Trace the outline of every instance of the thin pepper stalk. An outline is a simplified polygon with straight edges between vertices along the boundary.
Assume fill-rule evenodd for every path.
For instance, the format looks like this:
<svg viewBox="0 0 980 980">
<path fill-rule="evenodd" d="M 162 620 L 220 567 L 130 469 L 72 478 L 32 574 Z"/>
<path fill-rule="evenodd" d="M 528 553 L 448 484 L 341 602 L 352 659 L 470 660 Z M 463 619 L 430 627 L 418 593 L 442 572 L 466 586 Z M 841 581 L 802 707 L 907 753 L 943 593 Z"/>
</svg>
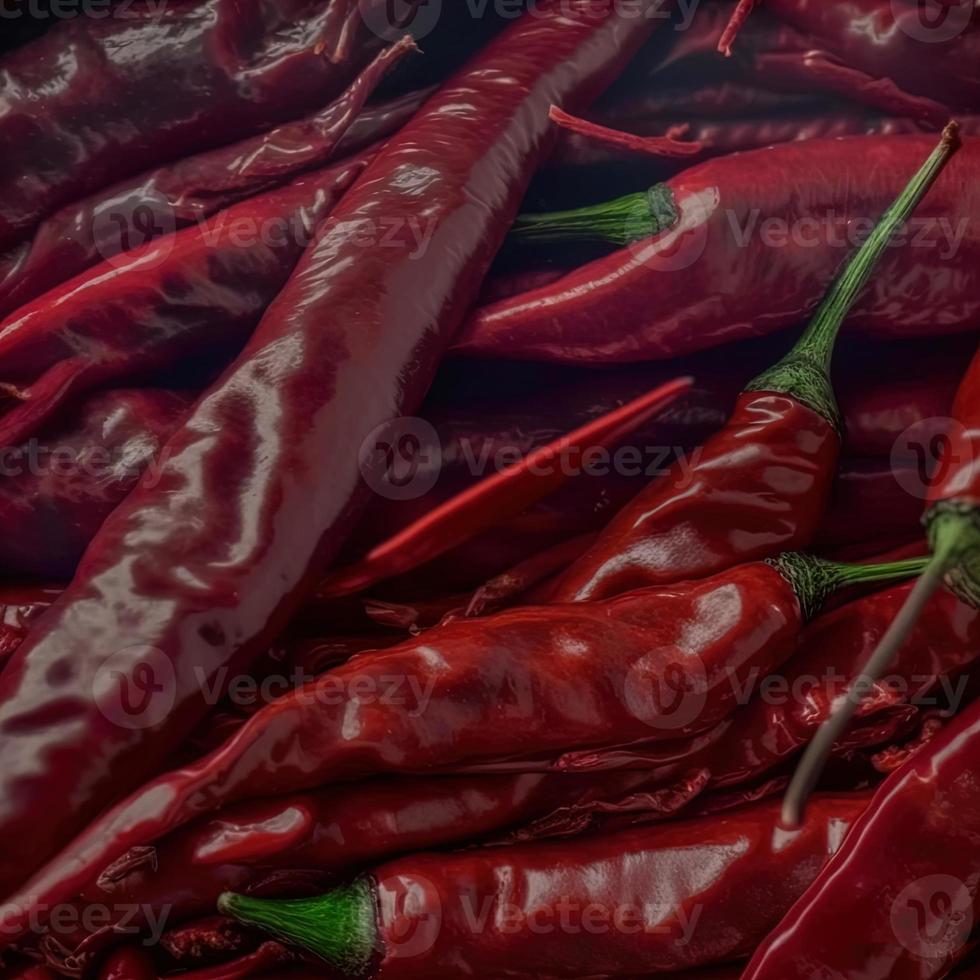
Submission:
<svg viewBox="0 0 980 980">
<path fill-rule="evenodd" d="M 935 149 L 888 210 L 830 288 L 802 337 L 781 361 L 748 384 L 725 428 L 708 441 L 691 467 L 682 472 L 678 466 L 642 492 L 616 516 L 594 546 L 559 582 L 554 597 L 557 602 L 590 601 L 648 585 L 713 574 L 725 567 L 770 555 L 781 549 L 809 548 L 828 499 L 840 448 L 841 419 L 830 375 L 834 347 L 844 320 L 872 274 L 896 230 L 912 214 L 957 147 L 957 127 L 952 123 Z"/>
<path fill-rule="evenodd" d="M 392 648 L 363 655 L 260 709 L 221 749 L 150 782 L 96 819 L 9 901 L 12 913 L 0 942 L 11 942 L 39 910 L 70 899 L 102 870 L 135 847 L 144 847 L 197 817 L 234 802 L 391 774 L 548 770 L 555 755 L 573 748 L 603 748 L 650 740 L 665 742 L 709 730 L 734 711 L 740 686 L 775 669 L 793 655 L 804 624 L 834 592 L 854 584 L 906 578 L 921 573 L 925 559 L 869 566 L 839 565 L 796 553 L 772 561 L 746 564 L 708 579 L 635 592 L 606 602 L 521 608 L 484 619 L 461 619 Z M 374 683 L 380 691 L 391 677 L 406 678 L 398 699 L 336 697 Z"/>
<path fill-rule="evenodd" d="M 881 676 L 903 647 L 931 597 L 944 581 L 964 601 L 980 609 L 980 356 L 979 352 L 968 370 L 953 410 L 955 425 L 940 466 L 946 471 L 940 481 L 930 492 L 930 501 L 924 518 L 932 556 L 919 581 L 889 629 L 833 715 L 824 724 L 808 748 L 795 773 L 785 797 L 784 820 L 790 826 L 798 826 L 803 819 L 806 800 L 817 784 L 831 747 L 848 727 L 866 693 Z"/>
</svg>

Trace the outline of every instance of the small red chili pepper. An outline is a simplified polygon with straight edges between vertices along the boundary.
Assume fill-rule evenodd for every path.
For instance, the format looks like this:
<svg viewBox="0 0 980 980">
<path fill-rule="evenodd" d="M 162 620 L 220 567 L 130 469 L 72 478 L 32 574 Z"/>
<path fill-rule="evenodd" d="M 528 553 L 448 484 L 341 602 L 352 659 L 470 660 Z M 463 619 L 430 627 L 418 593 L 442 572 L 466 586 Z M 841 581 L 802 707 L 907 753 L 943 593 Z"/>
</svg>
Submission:
<svg viewBox="0 0 980 980">
<path fill-rule="evenodd" d="M 372 159 L 364 155 L 300 177 L 287 185 L 238 203 L 214 216 L 214 226 L 194 225 L 100 265 L 40 296 L 0 325 L 0 390 L 14 405 L 0 417 L 0 446 L 19 446 L 70 399 L 99 384 L 120 384 L 180 363 L 182 359 L 240 348 L 289 277 L 319 226 Z"/>
<path fill-rule="evenodd" d="M 608 239 L 628 247 L 579 268 L 553 284 L 476 311 L 454 348 L 462 355 L 588 364 L 670 358 L 795 325 L 814 312 L 831 282 L 849 236 L 841 230 L 880 214 L 935 143 L 931 135 L 798 142 L 725 157 L 692 167 L 666 183 L 609 204 L 556 215 L 524 216 L 514 230 L 536 240 L 583 235 Z M 968 139 L 924 200 L 916 221 L 963 236 L 951 255 L 933 236 L 934 248 L 891 248 L 868 291 L 861 297 L 848 321 L 856 327 L 892 339 L 971 331 L 980 317 L 980 234 L 969 217 L 979 209 L 980 139 Z M 763 228 L 784 228 L 771 237 Z"/>
<path fill-rule="evenodd" d="M 268 129 L 274 124 L 311 112 L 342 87 L 381 43 L 364 23 L 358 3 L 350 0 L 325 5 L 298 0 L 268 4 L 255 0 L 205 0 L 159 7 L 151 3 L 133 3 L 122 16 L 62 18 L 41 38 L 3 57 L 0 139 L 6 148 L 0 202 L 0 248 L 7 248 L 27 236 L 40 221 L 63 205 L 146 169 Z M 167 97 L 147 101 L 147 88 L 166 90 Z"/>
<path fill-rule="evenodd" d="M 305 171 L 320 169 L 332 160 L 363 151 L 406 121 L 406 114 L 417 108 L 418 98 L 363 111 L 366 101 L 391 67 L 414 48 L 408 39 L 383 50 L 338 99 L 311 115 L 225 147 L 191 156 L 70 203 L 46 219 L 29 239 L 0 257 L 0 316 L 5 316 L 50 290 L 125 250 L 147 244 L 163 234 L 201 223 L 211 215 L 290 180 Z"/>
<path fill-rule="evenodd" d="M 778 806 L 767 803 L 712 817 L 571 840 L 445 855 L 411 856 L 381 866 L 350 884 L 313 899 L 266 900 L 226 893 L 218 904 L 223 912 L 316 955 L 347 977 L 414 978 L 498 977 L 633 977 L 654 970 L 668 972 L 744 957 L 780 918 L 837 850 L 868 802 L 866 794 L 822 798 L 820 814 L 803 830 L 783 835 L 777 830 Z"/>
<path fill-rule="evenodd" d="M 100 529 L 70 587 L 31 632 L 0 676 L 0 837 L 22 840 L 21 846 L 0 856 L 0 894 L 8 895 L 71 840 L 82 826 L 169 757 L 209 709 L 202 679 L 235 676 L 261 654 L 314 590 L 371 493 L 367 479 L 381 461 L 360 456 L 373 431 L 418 407 L 446 347 L 473 300 L 548 144 L 550 105 L 585 106 L 603 90 L 660 22 L 601 0 L 549 0 L 505 29 L 447 82 L 387 144 L 333 212 L 334 220 L 313 243 L 237 359 L 201 398 L 166 448 L 167 460 L 153 482 L 145 478 Z M 659 0 L 642 0 L 640 11 L 652 10 Z"/>
<path fill-rule="evenodd" d="M 451 549 L 495 523 L 519 513 L 531 504 L 553 492 L 581 468 L 583 459 L 589 452 L 613 446 L 692 387 L 692 379 L 682 378 L 659 387 L 624 406 L 545 446 L 538 448 L 518 463 L 482 481 L 426 514 L 394 537 L 372 549 L 361 562 L 336 572 L 321 585 L 319 595 L 326 598 L 358 592 L 390 577 L 407 572 Z"/>
<path fill-rule="evenodd" d="M 520 609 L 479 620 L 459 620 L 392 649 L 360 656 L 262 709 L 224 746 L 206 758 L 151 782 L 88 826 L 61 855 L 12 898 L 3 937 L 16 938 L 18 923 L 76 893 L 94 874 L 135 846 L 144 846 L 203 813 L 256 795 L 274 795 L 385 773 L 476 771 L 487 766 L 519 772 L 572 746 L 600 748 L 642 740 L 667 741 L 711 728 L 735 709 L 739 684 L 779 666 L 791 655 L 803 624 L 835 591 L 864 582 L 888 581 L 918 573 L 926 559 L 871 566 L 841 566 L 790 553 L 773 562 L 744 565 L 713 578 L 660 590 L 648 589 L 608 602 Z M 377 692 L 391 678 L 401 678 L 399 698 L 355 696 L 371 687 Z"/>
</svg>

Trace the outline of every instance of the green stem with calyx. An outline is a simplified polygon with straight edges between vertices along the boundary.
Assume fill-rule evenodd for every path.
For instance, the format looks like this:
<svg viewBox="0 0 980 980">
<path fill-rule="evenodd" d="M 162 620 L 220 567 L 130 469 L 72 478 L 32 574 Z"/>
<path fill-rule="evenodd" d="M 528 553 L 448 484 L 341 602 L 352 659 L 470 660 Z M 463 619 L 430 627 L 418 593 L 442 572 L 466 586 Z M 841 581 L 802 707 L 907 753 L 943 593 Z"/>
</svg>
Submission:
<svg viewBox="0 0 980 980">
<path fill-rule="evenodd" d="M 356 978 L 367 976 L 378 947 L 378 933 L 375 917 L 373 888 L 366 879 L 359 879 L 351 884 L 311 899 L 273 900 L 259 899 L 228 892 L 219 896 L 218 907 L 220 912 L 245 924 L 265 931 L 284 943 L 305 949 L 348 976 Z"/>
<path fill-rule="evenodd" d="M 943 132 L 941 140 L 930 156 L 879 221 L 875 228 L 832 285 L 803 335 L 790 352 L 777 364 L 752 381 L 746 391 L 771 391 L 788 394 L 817 412 L 840 431 L 841 425 L 840 413 L 830 379 L 830 371 L 835 343 L 843 322 L 870 278 L 894 234 L 914 212 L 959 145 L 958 126 L 951 122 Z"/>
<path fill-rule="evenodd" d="M 674 226 L 678 220 L 679 214 L 672 189 L 662 182 L 645 191 L 624 196 L 613 201 L 571 210 L 538 214 L 525 214 L 518 217 L 510 231 L 511 236 L 522 241 L 538 243 L 603 242 L 623 246 L 655 235 Z"/>
<path fill-rule="evenodd" d="M 928 557 L 917 558 L 894 562 L 869 565 L 844 564 L 825 560 L 801 553 L 793 552 L 783 554 L 769 561 L 790 583 L 799 600 L 804 619 L 809 620 L 818 614 L 827 601 L 835 592 L 852 585 L 888 582 L 917 576 L 923 572 L 929 561 Z"/>
<path fill-rule="evenodd" d="M 927 513 L 925 521 L 932 550 L 938 561 L 942 557 L 942 575 L 949 588 L 965 602 L 980 609 L 980 507 L 969 501 L 949 500 L 937 503 Z"/>
</svg>

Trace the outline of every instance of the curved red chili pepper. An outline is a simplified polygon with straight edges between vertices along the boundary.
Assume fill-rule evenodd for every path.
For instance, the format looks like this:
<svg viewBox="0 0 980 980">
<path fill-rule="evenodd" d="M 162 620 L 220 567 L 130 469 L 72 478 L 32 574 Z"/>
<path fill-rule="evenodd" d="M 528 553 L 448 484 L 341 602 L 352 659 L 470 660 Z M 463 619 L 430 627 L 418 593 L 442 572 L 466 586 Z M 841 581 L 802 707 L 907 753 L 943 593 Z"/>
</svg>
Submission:
<svg viewBox="0 0 980 980">
<path fill-rule="evenodd" d="M 671 158 L 681 158 L 697 156 L 702 153 L 704 147 L 696 141 L 688 139 L 686 132 L 670 133 L 660 136 L 638 136 L 616 129 L 612 129 L 590 121 L 576 117 L 553 106 L 549 116 L 564 133 L 576 134 L 606 147 L 611 147 L 628 155 L 636 153 Z M 677 136 L 685 136 L 683 140 Z"/>
<path fill-rule="evenodd" d="M 782 835 L 776 828 L 778 807 L 768 803 L 713 817 L 560 842 L 400 859 L 372 870 L 370 874 L 319 898 L 271 901 L 226 894 L 219 905 L 224 912 L 317 955 L 347 977 L 373 974 L 380 978 L 483 977 L 632 977 L 654 970 L 669 972 L 737 958 L 748 954 L 837 850 L 868 802 L 867 795 L 823 797 L 819 816 L 804 830 Z"/>
<path fill-rule="evenodd" d="M 152 484 L 145 479 L 100 529 L 69 589 L 33 630 L 0 677 L 0 835 L 22 836 L 25 845 L 0 857 L 0 894 L 9 894 L 99 811 L 168 757 L 208 709 L 202 682 L 242 669 L 258 656 L 312 592 L 370 494 L 361 469 L 361 447 L 374 430 L 419 405 L 446 345 L 476 294 L 546 146 L 550 104 L 588 104 L 607 84 L 659 22 L 598 0 L 550 0 L 510 26 L 446 83 L 384 148 L 335 210 L 332 223 L 311 247 L 241 354 L 200 401 L 166 447 L 167 461 Z M 378 462 L 369 458 L 363 472 L 374 475 Z"/>
<path fill-rule="evenodd" d="M 783 663 L 792 652 L 802 624 L 834 592 L 853 584 L 905 577 L 922 569 L 925 559 L 878 566 L 836 566 L 797 555 L 783 555 L 778 562 L 744 565 L 716 577 L 663 590 L 649 589 L 603 603 L 521 609 L 480 620 L 459 620 L 393 649 L 362 655 L 257 712 L 231 741 L 207 758 L 153 781 L 90 825 L 61 855 L 10 900 L 4 937 L 8 943 L 31 912 L 72 896 L 94 874 L 132 847 L 145 845 L 205 812 L 255 795 L 256 785 L 268 796 L 383 773 L 458 771 L 489 765 L 521 772 L 538 757 L 550 756 L 574 746 L 599 748 L 643 739 L 668 740 L 709 729 L 735 708 L 738 685 Z M 379 690 L 387 678 L 399 679 L 399 698 L 354 696 L 355 691 Z"/>
<path fill-rule="evenodd" d="M 640 239 L 628 248 L 583 266 L 554 284 L 477 311 L 455 347 L 466 355 L 531 359 L 580 364 L 668 358 L 795 325 L 816 308 L 840 263 L 842 239 L 816 229 L 878 216 L 934 145 L 933 136 L 811 141 L 724 157 L 691 168 L 658 188 L 658 199 L 671 203 L 678 216 L 658 235 L 647 239 L 649 212 L 639 210 L 642 194 L 613 205 L 592 228 Z M 978 210 L 980 140 L 968 138 L 917 212 L 925 227 L 953 227 L 964 233 L 954 257 L 939 258 L 941 247 L 891 249 L 848 323 L 893 338 L 971 330 L 980 317 L 980 235 L 968 217 Z M 752 218 L 785 222 L 786 235 L 769 241 Z M 534 234 L 547 227 L 545 215 Z M 792 235 L 802 228 L 798 245 Z"/>
<path fill-rule="evenodd" d="M 977 905 L 977 886 L 980 881 L 980 836 L 978 784 L 973 777 L 980 726 L 980 704 L 973 704 L 882 785 L 843 848 L 758 951 L 745 975 L 746 980 L 785 980 L 813 976 L 815 969 L 829 976 L 859 976 L 872 980 L 925 980 L 944 976 L 965 952 Z M 887 845 L 887 860 L 882 859 L 882 847 Z M 854 934 L 860 915 L 859 937 Z"/>
<path fill-rule="evenodd" d="M 429 512 L 391 539 L 377 546 L 361 561 L 330 576 L 320 587 L 319 595 L 323 597 L 341 596 L 360 591 L 392 576 L 405 573 L 445 552 L 494 524 L 518 513 L 555 490 L 581 468 L 583 459 L 589 452 L 613 446 L 690 389 L 692 380 L 682 378 L 659 387 L 624 406 L 545 446 L 538 448 L 517 464 L 482 481 Z"/>
<path fill-rule="evenodd" d="M 198 224 L 112 259 L 44 294 L 0 325 L 0 391 L 15 404 L 0 418 L 0 446 L 19 446 L 70 399 L 99 384 L 119 384 L 179 363 L 182 359 L 238 349 L 286 282 L 310 241 L 342 196 L 371 161 L 364 155 L 301 177 L 286 186 L 245 200 L 215 215 L 213 227 Z"/>
<path fill-rule="evenodd" d="M 257 0 L 202 0 L 196 3 L 159 6 L 142 2 L 132 4 L 122 16 L 63 18 L 42 37 L 3 58 L 0 139 L 5 146 L 3 195 L 0 199 L 0 247 L 7 248 L 26 236 L 42 219 L 63 205 L 146 169 L 268 129 L 272 125 L 309 112 L 342 87 L 381 42 L 367 27 L 355 0 L 326 4 L 295 0 L 270 4 Z M 167 98 L 146 102 L 147 87 L 166 87 Z"/>
<path fill-rule="evenodd" d="M 332 160 L 362 151 L 404 123 L 421 102 L 418 93 L 390 105 L 364 110 L 365 102 L 391 67 L 414 47 L 407 38 L 382 52 L 338 99 L 306 118 L 286 123 L 260 135 L 184 159 L 107 188 L 64 207 L 46 219 L 29 239 L 0 257 L 0 316 L 6 316 L 54 287 L 130 248 L 148 244 L 152 239 L 200 222 L 233 204 L 285 183 L 304 171 L 320 169 Z"/>
</svg>

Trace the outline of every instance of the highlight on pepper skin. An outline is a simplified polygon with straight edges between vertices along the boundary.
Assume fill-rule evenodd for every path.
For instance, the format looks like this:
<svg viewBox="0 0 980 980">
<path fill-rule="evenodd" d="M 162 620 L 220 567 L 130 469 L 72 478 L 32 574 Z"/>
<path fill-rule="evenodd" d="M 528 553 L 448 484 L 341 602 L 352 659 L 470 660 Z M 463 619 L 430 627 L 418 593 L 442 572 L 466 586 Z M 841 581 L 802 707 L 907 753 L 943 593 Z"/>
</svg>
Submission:
<svg viewBox="0 0 980 980">
<path fill-rule="evenodd" d="M 980 113 L 980 11 L 971 0 L 495 0 L 451 4 L 435 0 L 33 0 L 0 8 L 0 841 L 0 977 L 15 980 L 464 980 L 938 980 L 979 977 L 980 801 L 973 776 L 980 747 Z"/>
</svg>

